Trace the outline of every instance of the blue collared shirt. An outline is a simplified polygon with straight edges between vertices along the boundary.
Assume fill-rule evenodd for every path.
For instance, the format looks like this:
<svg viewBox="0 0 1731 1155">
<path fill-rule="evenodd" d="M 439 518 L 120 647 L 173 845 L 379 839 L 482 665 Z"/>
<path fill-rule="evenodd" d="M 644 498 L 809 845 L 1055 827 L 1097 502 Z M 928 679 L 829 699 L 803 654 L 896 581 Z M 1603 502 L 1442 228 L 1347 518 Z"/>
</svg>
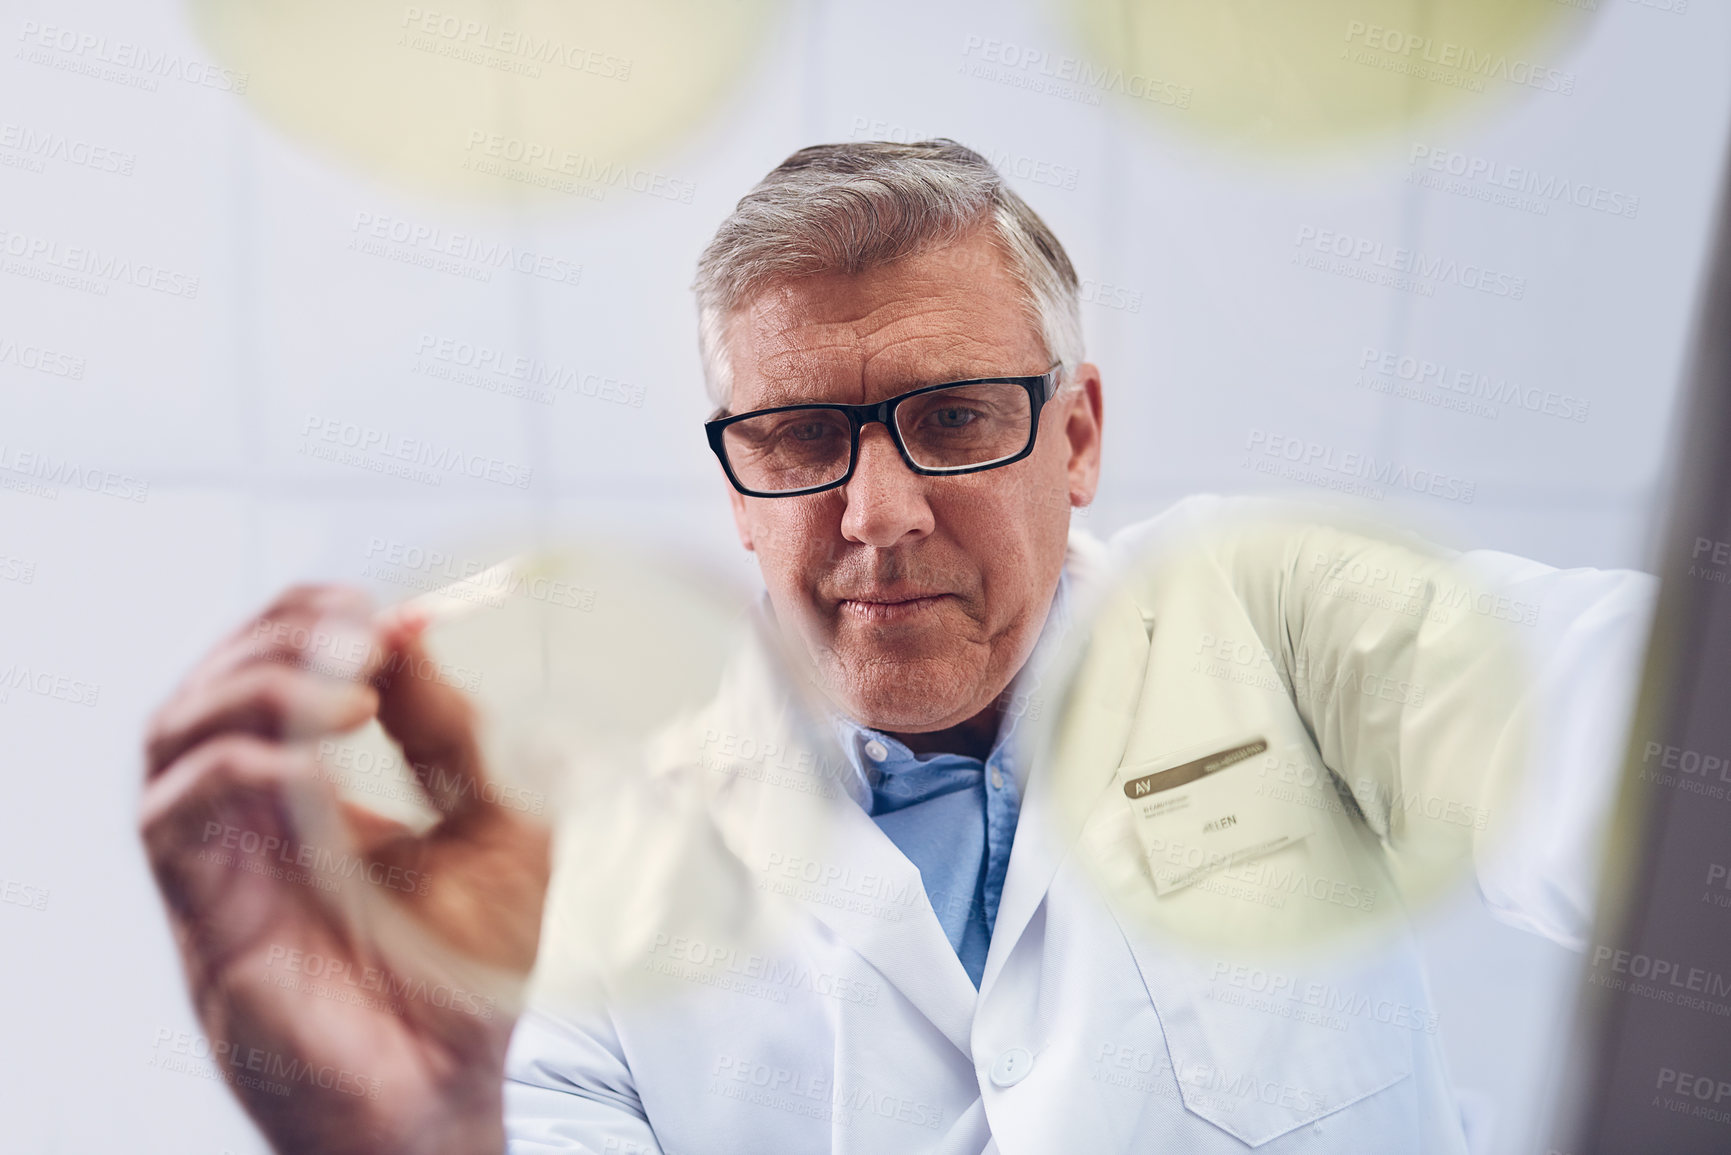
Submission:
<svg viewBox="0 0 1731 1155">
<path fill-rule="evenodd" d="M 924 888 L 945 934 L 977 989 L 980 983 L 1003 889 L 1019 813 L 1023 775 L 1018 774 L 1016 732 L 1024 711 L 1014 705 L 1029 700 L 1022 682 L 1034 680 L 1030 671 L 1016 680 L 994 744 L 985 760 L 953 753 L 915 754 L 898 739 L 838 716 L 836 720 L 843 750 L 869 790 L 868 812 L 888 837 L 919 870 Z M 1066 579 L 1061 577 L 1040 643 L 1042 648 L 1066 609 Z"/>
</svg>

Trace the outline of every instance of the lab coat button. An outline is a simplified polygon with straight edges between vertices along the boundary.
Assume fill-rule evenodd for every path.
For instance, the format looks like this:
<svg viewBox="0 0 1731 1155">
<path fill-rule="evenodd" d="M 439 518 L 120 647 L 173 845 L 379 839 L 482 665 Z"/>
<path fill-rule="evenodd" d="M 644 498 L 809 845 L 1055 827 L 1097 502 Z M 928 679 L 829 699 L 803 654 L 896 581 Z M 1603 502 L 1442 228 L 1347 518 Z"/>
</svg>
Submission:
<svg viewBox="0 0 1731 1155">
<path fill-rule="evenodd" d="M 991 1082 L 1001 1088 L 1008 1088 L 1021 1082 L 1031 1070 L 1034 1060 L 1032 1054 L 1025 1049 L 1019 1047 L 1009 1049 L 1000 1054 L 989 1071 Z"/>
<path fill-rule="evenodd" d="M 876 762 L 881 762 L 887 758 L 888 750 L 882 743 L 874 739 L 869 741 L 865 744 L 864 751 L 869 758 Z"/>
</svg>

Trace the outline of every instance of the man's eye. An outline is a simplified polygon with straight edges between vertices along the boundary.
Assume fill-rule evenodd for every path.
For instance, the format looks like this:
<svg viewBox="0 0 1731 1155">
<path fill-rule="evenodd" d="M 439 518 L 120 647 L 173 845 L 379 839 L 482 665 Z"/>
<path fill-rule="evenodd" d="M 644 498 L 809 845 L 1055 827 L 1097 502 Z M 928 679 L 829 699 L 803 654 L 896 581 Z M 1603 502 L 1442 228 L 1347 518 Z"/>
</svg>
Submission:
<svg viewBox="0 0 1731 1155">
<path fill-rule="evenodd" d="M 784 435 L 800 441 L 812 441 L 819 440 L 832 435 L 834 431 L 832 427 L 824 423 L 811 422 L 792 425 L 785 430 Z"/>
<path fill-rule="evenodd" d="M 939 428 L 950 429 L 963 428 L 979 418 L 975 410 L 959 407 L 948 407 L 935 410 L 928 416 Z"/>
</svg>

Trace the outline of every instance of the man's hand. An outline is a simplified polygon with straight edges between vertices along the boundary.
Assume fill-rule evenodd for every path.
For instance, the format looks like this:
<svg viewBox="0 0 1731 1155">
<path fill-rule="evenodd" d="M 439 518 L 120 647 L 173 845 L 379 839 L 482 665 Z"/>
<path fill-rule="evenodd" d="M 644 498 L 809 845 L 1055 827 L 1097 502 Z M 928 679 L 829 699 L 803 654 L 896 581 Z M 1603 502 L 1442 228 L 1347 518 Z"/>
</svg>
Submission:
<svg viewBox="0 0 1731 1155">
<path fill-rule="evenodd" d="M 549 866 L 549 836 L 542 827 L 489 801 L 470 701 L 434 676 L 413 616 L 376 619 L 364 594 L 333 587 L 296 587 L 212 651 L 155 717 L 148 734 L 141 830 L 170 915 L 196 1007 L 222 1074 L 279 1152 L 384 1155 L 499 1153 L 503 1148 L 501 1081 L 516 988 L 534 961 Z M 422 836 L 344 801 L 316 768 L 315 740 L 355 728 L 375 715 L 401 746 L 441 820 Z"/>
</svg>

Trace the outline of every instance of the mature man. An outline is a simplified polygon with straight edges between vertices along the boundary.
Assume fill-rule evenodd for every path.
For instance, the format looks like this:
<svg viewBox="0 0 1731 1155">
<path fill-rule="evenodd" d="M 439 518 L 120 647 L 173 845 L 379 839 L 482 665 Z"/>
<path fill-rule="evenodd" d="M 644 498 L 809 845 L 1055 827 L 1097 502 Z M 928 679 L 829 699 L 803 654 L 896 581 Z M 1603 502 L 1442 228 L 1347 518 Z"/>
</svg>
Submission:
<svg viewBox="0 0 1731 1155">
<path fill-rule="evenodd" d="M 338 1073 L 277 1096 L 236 1079 L 245 1105 L 283 1151 L 534 1152 L 1468 1150 L 1413 945 L 1388 914 L 1471 871 L 1502 916 L 1578 946 L 1588 924 L 1590 855 L 1650 591 L 1639 575 L 1559 572 L 1503 555 L 1454 555 L 1350 525 L 1220 501 L 1190 501 L 1106 548 L 1070 530 L 1070 509 L 1091 502 L 1100 472 L 1103 385 L 1081 350 L 1077 277 L 1055 236 L 977 153 L 937 141 L 820 146 L 796 152 L 739 203 L 701 259 L 697 287 L 706 375 L 719 412 L 708 426 L 743 545 L 758 554 L 773 624 L 807 666 L 802 674 L 744 654 L 711 707 L 663 741 L 653 793 L 616 799 L 639 859 L 629 869 L 593 846 L 565 844 L 547 910 L 548 838 L 470 784 L 485 774 L 468 707 L 452 687 L 416 677 L 420 623 L 333 588 L 295 589 L 210 656 L 153 723 L 142 824 L 211 1038 Z M 505 973 L 525 971 L 540 946 L 535 995 L 521 1022 L 427 999 L 358 1006 L 308 999 L 274 981 L 267 954 L 293 948 L 348 967 L 407 974 L 439 954 Z M 314 829 L 427 879 L 426 891 L 392 897 L 390 936 L 303 888 L 199 855 L 212 820 L 287 843 Z M 445 820 L 421 837 L 339 802 L 314 772 L 305 743 L 376 715 L 427 780 L 446 787 Z M 821 687 L 825 719 L 803 731 L 790 704 L 802 679 Z M 1551 810 L 1539 835 L 1521 824 L 1536 797 Z M 406 953 L 404 926 L 435 947 Z M 1023 744 L 1040 708 L 1045 740 Z"/>
</svg>

